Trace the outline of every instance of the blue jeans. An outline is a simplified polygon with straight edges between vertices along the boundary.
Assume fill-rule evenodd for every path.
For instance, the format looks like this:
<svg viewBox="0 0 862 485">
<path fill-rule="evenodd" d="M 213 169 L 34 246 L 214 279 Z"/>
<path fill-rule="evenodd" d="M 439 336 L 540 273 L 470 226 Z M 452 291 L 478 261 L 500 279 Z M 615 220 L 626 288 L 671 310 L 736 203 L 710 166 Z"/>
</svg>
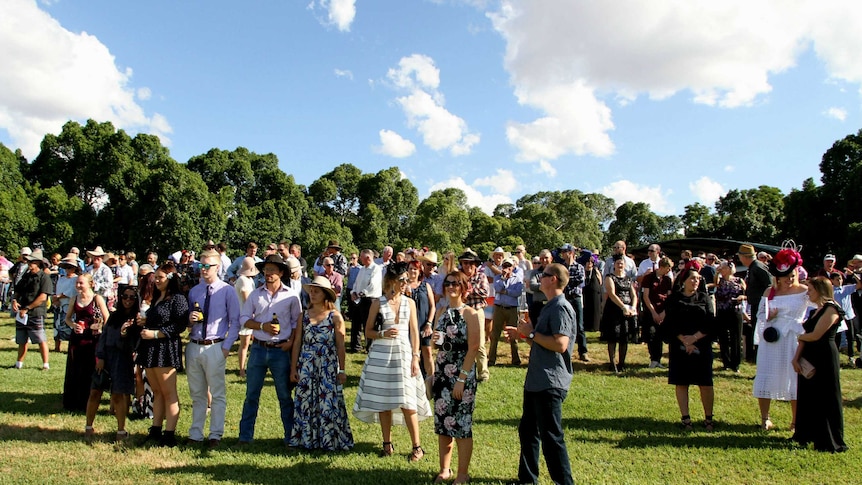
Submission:
<svg viewBox="0 0 862 485">
<path fill-rule="evenodd" d="M 576 339 L 578 350 L 578 354 L 582 355 L 587 353 L 587 342 L 584 325 L 583 314 L 583 300 L 581 295 L 567 298 L 575 313 L 577 330 Z"/>
<path fill-rule="evenodd" d="M 279 404 L 284 431 L 284 439 L 285 443 L 289 440 L 293 425 L 293 419 L 294 405 L 289 384 L 290 364 L 290 352 L 286 352 L 278 348 L 269 348 L 255 342 L 251 345 L 249 358 L 246 370 L 247 389 L 239 427 L 239 441 L 249 442 L 253 440 L 255 426 L 259 405 L 259 400 L 267 370 L 272 374 Z"/>
<path fill-rule="evenodd" d="M 568 392 L 562 389 L 548 389 L 543 391 L 535 392 L 524 391 L 523 406 L 523 414 L 519 425 L 520 455 L 518 478 L 519 483 L 538 483 L 539 469 L 539 457 L 540 443 L 550 476 L 555 484 L 574 485 L 569 457 L 564 439 L 562 420 L 562 404 Z"/>
</svg>

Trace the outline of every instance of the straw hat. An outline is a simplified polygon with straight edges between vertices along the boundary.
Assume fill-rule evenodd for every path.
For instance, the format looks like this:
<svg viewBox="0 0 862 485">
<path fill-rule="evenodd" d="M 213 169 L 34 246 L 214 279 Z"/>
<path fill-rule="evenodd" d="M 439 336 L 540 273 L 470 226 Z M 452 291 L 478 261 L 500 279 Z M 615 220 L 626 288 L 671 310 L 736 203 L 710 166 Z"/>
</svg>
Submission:
<svg viewBox="0 0 862 485">
<path fill-rule="evenodd" d="M 309 283 L 302 285 L 304 290 L 309 293 L 309 288 L 314 287 L 320 288 L 325 292 L 331 297 L 332 301 L 336 301 L 336 293 L 332 287 L 331 283 L 326 277 L 322 276 L 315 276 L 313 280 Z"/>
<path fill-rule="evenodd" d="M 241 276 L 253 277 L 260 273 L 255 264 L 254 258 L 250 257 L 244 257 L 241 268 L 237 274 Z"/>
<path fill-rule="evenodd" d="M 105 251 L 103 250 L 101 246 L 97 246 L 94 250 L 90 251 L 87 251 L 87 254 L 92 257 L 102 256 L 102 257 L 106 255 Z"/>
</svg>

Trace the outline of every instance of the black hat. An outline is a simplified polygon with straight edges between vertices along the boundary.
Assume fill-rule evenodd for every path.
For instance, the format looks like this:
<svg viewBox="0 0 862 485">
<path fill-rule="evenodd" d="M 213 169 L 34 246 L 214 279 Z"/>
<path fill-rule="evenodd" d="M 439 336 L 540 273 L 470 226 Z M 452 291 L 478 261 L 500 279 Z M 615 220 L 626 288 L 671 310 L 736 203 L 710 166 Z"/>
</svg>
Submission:
<svg viewBox="0 0 862 485">
<path fill-rule="evenodd" d="M 467 249 L 458 257 L 458 261 L 470 261 L 480 263 L 483 261 L 479 257 L 473 250 Z"/>
<path fill-rule="evenodd" d="M 405 262 L 394 262 L 387 265 L 385 271 L 385 277 L 390 278 L 396 278 L 403 274 L 407 272 L 409 264 Z"/>
<path fill-rule="evenodd" d="M 264 266 L 267 264 L 274 264 L 278 266 L 284 273 L 289 273 L 289 267 L 284 263 L 283 259 L 279 254 L 275 253 L 267 256 L 265 260 L 258 262 L 255 266 L 259 269 L 257 270 L 263 271 Z"/>
<path fill-rule="evenodd" d="M 581 250 L 580 254 L 576 261 L 583 266 L 584 265 L 592 258 L 593 254 L 591 251 L 587 250 Z"/>
</svg>

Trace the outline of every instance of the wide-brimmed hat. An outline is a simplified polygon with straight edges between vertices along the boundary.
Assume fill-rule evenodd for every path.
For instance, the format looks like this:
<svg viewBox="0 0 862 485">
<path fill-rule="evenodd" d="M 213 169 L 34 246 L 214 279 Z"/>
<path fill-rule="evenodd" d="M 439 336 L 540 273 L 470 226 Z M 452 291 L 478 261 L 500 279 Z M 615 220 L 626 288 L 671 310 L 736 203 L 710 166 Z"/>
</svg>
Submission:
<svg viewBox="0 0 862 485">
<path fill-rule="evenodd" d="M 315 276 L 311 282 L 303 285 L 302 286 L 305 291 L 308 292 L 310 287 L 316 287 L 321 289 L 329 295 L 334 302 L 336 299 L 336 294 L 330 282 L 326 277 L 322 276 Z"/>
<path fill-rule="evenodd" d="M 32 252 L 31 248 L 30 248 L 26 246 L 22 248 L 21 247 L 20 254 L 23 256 L 27 256 L 31 254 Z"/>
<path fill-rule="evenodd" d="M 37 261 L 41 263 L 44 263 L 44 258 L 42 250 L 37 248 L 36 250 L 31 252 L 30 254 L 25 256 L 25 257 L 28 262 L 32 262 Z"/>
<path fill-rule="evenodd" d="M 104 250 L 103 250 L 101 246 L 97 246 L 94 250 L 90 251 L 88 249 L 87 254 L 92 257 L 102 256 L 103 258 L 106 254 Z"/>
<path fill-rule="evenodd" d="M 492 254 L 505 254 L 505 252 L 502 247 L 496 247 L 492 252 Z"/>
<path fill-rule="evenodd" d="M 301 264 L 299 260 L 295 257 L 290 255 L 287 259 L 287 263 L 289 270 L 290 273 L 293 273 L 295 271 L 301 270 Z"/>
<path fill-rule="evenodd" d="M 793 270 L 802 265 L 803 261 L 801 254 L 795 250 L 790 248 L 786 248 L 779 251 L 769 263 L 769 270 L 772 275 L 778 277 L 782 277 L 790 274 Z"/>
<path fill-rule="evenodd" d="M 260 273 L 255 264 L 254 258 L 250 257 L 244 257 L 241 268 L 237 273 L 240 277 L 241 276 L 253 277 Z"/>
<path fill-rule="evenodd" d="M 78 260 L 77 256 L 73 253 L 68 253 L 64 258 L 60 260 L 59 265 L 60 267 L 65 268 L 69 267 L 78 268 Z"/>
<path fill-rule="evenodd" d="M 458 257 L 458 261 L 470 261 L 480 263 L 483 261 L 479 257 L 473 250 L 467 249 Z"/>
<path fill-rule="evenodd" d="M 288 272 L 289 268 L 284 262 L 283 258 L 277 253 L 266 256 L 266 259 L 260 262 L 256 263 L 257 270 L 263 271 L 264 266 L 267 264 L 274 264 L 278 266 L 283 272 Z"/>
<path fill-rule="evenodd" d="M 434 265 L 438 265 L 438 257 L 436 252 L 432 251 L 426 251 L 424 255 L 418 255 L 417 258 L 419 260 L 426 263 L 433 263 Z"/>
<path fill-rule="evenodd" d="M 756 252 L 753 246 L 748 244 L 742 244 L 739 248 L 737 255 L 744 256 L 749 256 L 753 258 L 756 257 Z"/>
<path fill-rule="evenodd" d="M 327 246 L 327 248 L 333 248 L 338 250 L 339 251 L 343 250 L 342 249 L 337 240 L 330 240 Z"/>
</svg>

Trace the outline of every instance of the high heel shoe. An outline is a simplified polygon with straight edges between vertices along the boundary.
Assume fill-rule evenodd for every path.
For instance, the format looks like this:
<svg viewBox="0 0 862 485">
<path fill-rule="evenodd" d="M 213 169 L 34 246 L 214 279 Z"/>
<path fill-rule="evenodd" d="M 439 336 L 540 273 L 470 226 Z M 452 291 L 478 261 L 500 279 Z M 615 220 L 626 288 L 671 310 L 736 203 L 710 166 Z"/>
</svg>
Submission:
<svg viewBox="0 0 862 485">
<path fill-rule="evenodd" d="M 417 462 L 424 457 L 425 453 L 421 446 L 412 446 L 412 452 L 408 455 L 407 460 L 410 462 Z"/>
<path fill-rule="evenodd" d="M 382 449 L 380 453 L 379 452 L 379 456 L 384 457 L 392 456 L 394 452 L 394 445 L 390 442 L 383 442 L 382 445 Z"/>
</svg>

